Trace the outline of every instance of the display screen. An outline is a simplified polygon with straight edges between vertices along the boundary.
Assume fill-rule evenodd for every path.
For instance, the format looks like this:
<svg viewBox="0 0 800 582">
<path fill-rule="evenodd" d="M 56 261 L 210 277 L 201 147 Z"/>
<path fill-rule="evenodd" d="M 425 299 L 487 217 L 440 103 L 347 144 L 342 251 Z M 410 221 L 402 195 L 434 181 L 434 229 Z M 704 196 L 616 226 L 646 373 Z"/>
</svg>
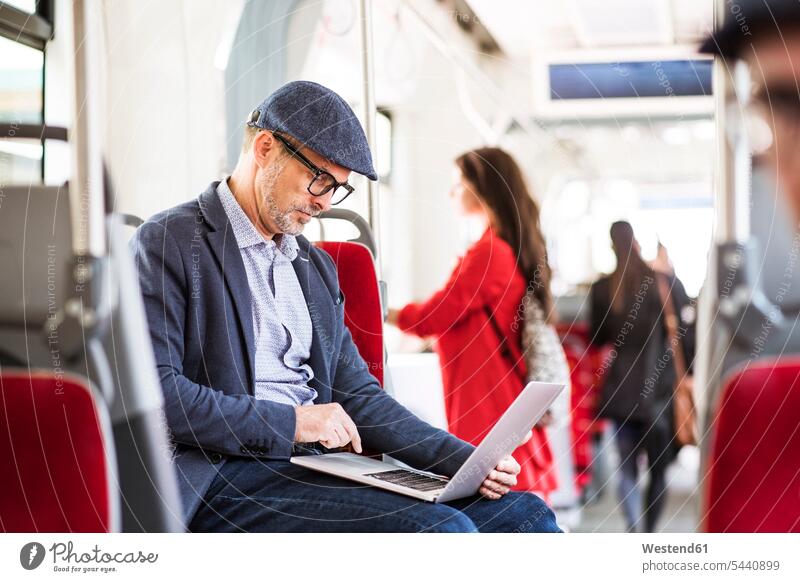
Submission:
<svg viewBox="0 0 800 582">
<path fill-rule="evenodd" d="M 549 64 L 550 96 L 551 100 L 599 99 L 687 96 L 709 96 L 712 92 L 712 60 L 671 60 L 669 61 L 647 61 L 600 63 Z"/>
</svg>

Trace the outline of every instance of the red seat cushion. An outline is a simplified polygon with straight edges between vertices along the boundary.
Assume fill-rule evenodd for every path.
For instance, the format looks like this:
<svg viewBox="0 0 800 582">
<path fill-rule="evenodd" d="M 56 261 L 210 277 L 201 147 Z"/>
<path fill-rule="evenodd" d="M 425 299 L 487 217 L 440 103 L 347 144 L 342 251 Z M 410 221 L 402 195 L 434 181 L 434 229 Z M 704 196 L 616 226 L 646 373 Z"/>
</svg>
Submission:
<svg viewBox="0 0 800 582">
<path fill-rule="evenodd" d="M 383 337 L 382 332 L 383 320 L 378 282 L 372 255 L 366 247 L 359 243 L 345 242 L 326 242 L 316 242 L 317 246 L 331 255 L 337 267 L 340 287 L 345 296 L 345 322 L 362 357 L 368 365 L 371 372 L 383 386 Z"/>
<path fill-rule="evenodd" d="M 34 372 L 5 370 L 0 377 L 0 475 L 4 476 L 0 500 L 0 528 L 6 532 L 108 532 L 110 518 L 107 467 L 102 434 L 94 402 L 89 388 L 75 378 Z"/>
<path fill-rule="evenodd" d="M 714 415 L 712 449 L 707 468 L 704 525 L 704 530 L 712 532 L 800 532 L 800 359 L 760 361 L 732 374 L 724 383 L 719 405 Z"/>
</svg>

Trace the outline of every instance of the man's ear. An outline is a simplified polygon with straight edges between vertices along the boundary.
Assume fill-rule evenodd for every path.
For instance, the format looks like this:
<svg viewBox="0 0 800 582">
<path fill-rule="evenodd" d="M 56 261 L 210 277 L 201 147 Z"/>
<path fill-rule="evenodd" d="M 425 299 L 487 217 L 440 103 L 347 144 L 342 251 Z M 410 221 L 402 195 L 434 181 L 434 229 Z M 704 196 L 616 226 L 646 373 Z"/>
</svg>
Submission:
<svg viewBox="0 0 800 582">
<path fill-rule="evenodd" d="M 268 165 L 272 153 L 277 145 L 276 139 L 274 137 L 269 131 L 261 131 L 254 137 L 252 149 L 254 159 L 259 168 Z"/>
</svg>

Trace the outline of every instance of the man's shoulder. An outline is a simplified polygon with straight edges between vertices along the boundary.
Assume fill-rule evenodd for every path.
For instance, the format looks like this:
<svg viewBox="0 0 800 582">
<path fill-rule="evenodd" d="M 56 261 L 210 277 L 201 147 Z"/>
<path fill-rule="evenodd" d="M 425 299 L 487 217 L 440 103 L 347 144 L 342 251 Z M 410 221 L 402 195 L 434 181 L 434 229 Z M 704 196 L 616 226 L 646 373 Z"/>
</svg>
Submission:
<svg viewBox="0 0 800 582">
<path fill-rule="evenodd" d="M 161 211 L 148 218 L 139 229 L 143 231 L 155 231 L 164 233 L 168 232 L 178 243 L 187 240 L 191 240 L 199 234 L 211 230 L 211 226 L 208 222 L 208 204 L 214 203 L 216 186 L 219 182 L 214 182 L 199 196 L 178 205 Z"/>
<path fill-rule="evenodd" d="M 311 242 L 304 235 L 298 235 L 296 238 L 300 252 L 307 254 L 320 268 L 336 270 L 335 264 L 331 255 L 327 252 Z"/>
<path fill-rule="evenodd" d="M 205 222 L 203 215 L 201 204 L 199 199 L 194 199 L 161 211 L 148 218 L 145 223 L 157 224 L 172 231 L 184 227 L 190 227 L 193 229 L 197 224 Z"/>
</svg>

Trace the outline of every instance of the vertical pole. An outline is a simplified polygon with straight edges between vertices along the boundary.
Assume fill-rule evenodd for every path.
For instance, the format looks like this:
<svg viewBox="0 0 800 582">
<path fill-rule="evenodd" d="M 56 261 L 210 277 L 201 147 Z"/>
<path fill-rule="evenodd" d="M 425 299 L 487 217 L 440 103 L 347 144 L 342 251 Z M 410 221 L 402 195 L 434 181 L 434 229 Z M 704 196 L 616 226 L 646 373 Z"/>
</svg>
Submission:
<svg viewBox="0 0 800 582">
<path fill-rule="evenodd" d="M 751 89 L 751 79 L 749 67 L 743 60 L 737 60 L 733 72 L 733 96 L 736 101 L 736 107 L 739 117 L 732 155 L 734 181 L 731 189 L 733 198 L 733 218 L 734 226 L 733 239 L 738 242 L 746 242 L 750 236 L 750 208 L 752 192 L 752 155 L 748 129 L 745 122 L 744 109 L 749 105 Z"/>
<path fill-rule="evenodd" d="M 726 63 L 724 59 L 716 56 L 713 68 L 713 78 L 716 120 L 717 155 L 714 187 L 715 191 L 716 225 L 715 242 L 743 242 L 748 238 L 750 230 L 749 222 L 750 218 L 749 207 L 751 180 L 751 156 L 747 132 L 744 126 L 744 109 L 749 101 L 750 85 L 749 70 L 745 62 Z M 717 0 L 715 14 L 715 31 L 721 26 L 726 0 Z"/>
<path fill-rule="evenodd" d="M 377 168 L 377 147 L 375 133 L 376 110 L 374 80 L 374 55 L 372 37 L 372 17 L 370 0 L 359 0 L 360 42 L 361 40 L 363 93 L 362 97 L 364 122 L 366 136 L 371 149 L 374 164 Z M 368 219 L 376 244 L 376 267 L 379 279 L 381 272 L 380 204 L 378 183 L 367 180 L 368 194 Z"/>
<path fill-rule="evenodd" d="M 98 27 L 92 25 L 92 19 L 103 13 L 95 0 L 73 0 L 73 10 L 74 52 L 75 56 L 74 73 L 74 122 L 70 137 L 73 153 L 72 160 L 73 170 L 70 185 L 73 231 L 73 250 L 76 256 L 101 256 L 105 254 L 103 175 L 101 143 L 101 110 L 103 90 L 101 83 Z"/>
<path fill-rule="evenodd" d="M 714 246 L 709 254 L 708 273 L 698 302 L 697 343 L 695 366 L 695 383 L 698 389 L 696 394 L 701 428 L 701 480 L 707 472 L 713 440 L 714 413 L 718 404 L 727 349 L 731 341 L 731 332 L 725 328 L 718 316 L 722 290 L 718 287 L 719 274 L 720 248 L 724 243 L 743 242 L 748 238 L 750 230 L 749 219 L 751 160 L 747 133 L 743 121 L 743 111 L 749 98 L 749 74 L 746 64 L 738 62 L 731 67 L 720 57 L 716 57 L 713 69 L 717 150 L 714 181 L 715 201 L 715 225 Z M 724 23 L 726 11 L 726 0 L 714 0 L 714 30 L 718 31 Z M 706 500 L 701 498 L 698 509 L 701 516 L 707 513 Z M 702 520 L 697 529 L 703 531 L 705 526 Z"/>
</svg>

